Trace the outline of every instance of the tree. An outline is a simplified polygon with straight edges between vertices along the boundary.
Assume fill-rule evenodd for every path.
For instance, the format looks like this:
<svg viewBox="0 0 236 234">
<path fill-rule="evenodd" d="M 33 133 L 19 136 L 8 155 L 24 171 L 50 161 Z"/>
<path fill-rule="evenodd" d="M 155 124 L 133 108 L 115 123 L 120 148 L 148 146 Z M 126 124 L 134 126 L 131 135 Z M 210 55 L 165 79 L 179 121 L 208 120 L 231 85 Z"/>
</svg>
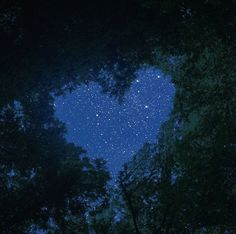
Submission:
<svg viewBox="0 0 236 234">
<path fill-rule="evenodd" d="M 140 64 L 149 63 L 162 69 L 171 76 L 176 88 L 173 110 L 167 122 L 163 125 L 154 156 L 150 159 L 149 147 L 144 147 L 126 167 L 120 177 L 124 198 L 127 203 L 124 218 L 117 227 L 121 233 L 125 230 L 148 233 L 164 233 L 235 232 L 235 166 L 236 162 L 235 133 L 236 102 L 235 97 L 235 44 L 236 4 L 234 0 L 218 1 L 189 0 L 163 1 L 146 0 L 81 2 L 75 1 L 24 1 L 0 1 L 0 106 L 1 110 L 0 127 L 0 167 L 2 171 L 0 176 L 2 192 L 0 196 L 1 216 L 1 229 L 7 232 L 23 232 L 32 226 L 58 229 L 64 232 L 88 232 L 87 214 L 95 203 L 98 209 L 106 205 L 107 193 L 105 184 L 109 177 L 103 161 L 94 161 L 86 157 L 82 149 L 69 144 L 64 140 L 65 128 L 54 116 L 53 97 L 74 89 L 83 82 L 97 81 L 102 86 L 104 91 L 121 98 L 130 85 L 134 77 L 133 73 Z M 139 157 L 146 163 L 139 164 Z"/>
<path fill-rule="evenodd" d="M 235 19 L 232 13 L 236 10 L 234 1 L 228 1 L 224 5 L 222 1 L 215 2 L 187 1 L 183 3 L 176 2 L 167 2 L 164 6 L 166 19 L 161 22 L 170 22 L 157 38 L 160 45 L 156 47 L 156 65 L 171 75 L 176 88 L 176 93 L 173 109 L 168 121 L 164 125 L 158 141 L 158 157 L 159 164 L 154 164 L 156 172 L 160 171 L 159 186 L 155 188 L 153 194 L 158 193 L 155 211 L 159 221 L 154 220 L 147 231 L 166 233 L 191 233 L 209 231 L 234 233 L 235 229 L 233 218 L 235 214 L 235 184 L 234 180 L 236 163 L 234 142 L 235 138 L 235 94 L 235 49 L 235 33 L 232 29 L 232 25 L 235 25 Z M 151 188 L 143 183 L 140 194 L 133 191 L 132 202 L 136 204 L 135 208 L 139 207 L 138 202 L 146 192 Z M 134 179 L 131 175 L 127 177 L 126 181 L 131 181 L 130 187 L 134 186 L 145 177 L 146 170 L 142 169 L 139 178 Z M 146 1 L 147 7 L 159 6 L 160 2 Z M 145 219 L 144 213 L 140 212 L 141 220 Z M 137 165 L 135 156 L 131 163 Z M 151 217 L 151 211 L 147 217 Z M 156 229 L 152 230 L 153 225 Z"/>
<path fill-rule="evenodd" d="M 1 215 L 1 230 L 7 233 L 18 232 L 25 232 L 32 224 L 47 229 L 49 220 L 53 221 L 54 225 L 62 231 L 67 232 L 69 224 L 73 222 L 76 227 L 75 232 L 87 230 L 88 226 L 85 214 L 89 214 L 91 207 L 98 206 L 106 199 L 107 194 L 106 185 L 109 175 L 102 160 L 92 160 L 87 157 L 84 150 L 71 144 L 66 143 L 64 137 L 64 129 L 63 125 L 53 118 L 42 121 L 42 118 L 30 119 L 35 116 L 32 112 L 40 110 L 31 105 L 30 114 L 21 110 L 16 110 L 16 106 L 12 104 L 8 106 L 2 111 L 1 118 L 1 140 L 0 144 L 1 148 L 1 191 L 0 204 L 2 212 Z"/>
</svg>

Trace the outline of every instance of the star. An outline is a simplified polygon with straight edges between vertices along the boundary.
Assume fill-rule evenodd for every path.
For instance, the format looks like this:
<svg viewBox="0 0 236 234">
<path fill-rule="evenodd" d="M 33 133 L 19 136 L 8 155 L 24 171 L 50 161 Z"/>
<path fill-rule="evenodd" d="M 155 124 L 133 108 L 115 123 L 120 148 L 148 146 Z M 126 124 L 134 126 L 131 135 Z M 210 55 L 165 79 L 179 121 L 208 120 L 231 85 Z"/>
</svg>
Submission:
<svg viewBox="0 0 236 234">
<path fill-rule="evenodd" d="M 115 98 L 103 93 L 101 88 L 98 84 L 94 83 L 86 85 L 80 85 L 77 90 L 62 97 L 57 97 L 54 104 L 56 115 L 61 121 L 65 123 L 68 129 L 66 137 L 67 141 L 83 147 L 91 158 L 102 157 L 107 160 L 107 166 L 114 178 L 124 163 L 130 160 L 135 152 L 139 150 L 145 142 L 156 142 L 158 131 L 161 125 L 167 118 L 172 106 L 172 98 L 174 94 L 174 87 L 170 79 L 160 75 L 160 71 L 153 68 L 145 68 L 137 71 L 136 79 L 129 89 L 125 94 L 123 102 L 119 103 Z"/>
</svg>

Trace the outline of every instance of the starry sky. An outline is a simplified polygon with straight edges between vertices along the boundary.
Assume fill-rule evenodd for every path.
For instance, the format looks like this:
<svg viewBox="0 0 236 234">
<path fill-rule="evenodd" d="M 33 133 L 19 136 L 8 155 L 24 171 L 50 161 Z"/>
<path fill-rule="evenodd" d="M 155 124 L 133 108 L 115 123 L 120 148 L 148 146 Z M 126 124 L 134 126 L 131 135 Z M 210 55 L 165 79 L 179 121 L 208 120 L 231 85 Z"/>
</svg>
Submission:
<svg viewBox="0 0 236 234">
<path fill-rule="evenodd" d="M 120 104 L 115 98 L 103 93 L 101 87 L 96 83 L 80 85 L 78 89 L 64 96 L 56 98 L 55 103 L 56 117 L 66 124 L 68 131 L 66 137 L 68 141 L 80 146 L 87 150 L 87 154 L 92 158 L 101 157 L 107 161 L 108 168 L 114 177 L 125 162 L 131 159 L 132 155 L 140 149 L 145 142 L 155 143 L 160 125 L 167 119 L 172 107 L 172 101 L 174 94 L 174 87 L 171 81 L 170 77 L 164 75 L 161 71 L 151 67 L 147 68 L 143 68 L 137 71 L 136 78 L 133 82 L 129 91 L 125 94 L 124 101 Z"/>
</svg>

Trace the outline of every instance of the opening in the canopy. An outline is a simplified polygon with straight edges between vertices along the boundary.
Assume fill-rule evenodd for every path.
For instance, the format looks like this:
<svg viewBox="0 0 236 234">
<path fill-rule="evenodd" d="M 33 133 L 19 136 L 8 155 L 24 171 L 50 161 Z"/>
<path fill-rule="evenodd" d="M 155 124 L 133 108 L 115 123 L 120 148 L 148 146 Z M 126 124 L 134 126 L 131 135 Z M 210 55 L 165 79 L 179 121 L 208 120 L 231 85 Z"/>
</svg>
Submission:
<svg viewBox="0 0 236 234">
<path fill-rule="evenodd" d="M 123 102 L 120 103 L 112 97 L 103 93 L 100 86 L 96 83 L 91 83 L 87 85 L 82 85 L 75 91 L 64 96 L 59 97 L 55 99 L 56 116 L 67 125 L 67 140 L 81 146 L 86 149 L 88 154 L 92 157 L 103 157 L 107 162 L 108 167 L 113 175 L 119 171 L 124 163 L 131 159 L 131 156 L 146 142 L 154 143 L 159 129 L 161 125 L 167 118 L 172 106 L 172 98 L 174 94 L 174 87 L 171 81 L 170 77 L 166 76 L 159 70 L 150 67 L 141 69 L 137 71 L 136 78 L 133 82 L 130 89 L 125 95 Z"/>
</svg>

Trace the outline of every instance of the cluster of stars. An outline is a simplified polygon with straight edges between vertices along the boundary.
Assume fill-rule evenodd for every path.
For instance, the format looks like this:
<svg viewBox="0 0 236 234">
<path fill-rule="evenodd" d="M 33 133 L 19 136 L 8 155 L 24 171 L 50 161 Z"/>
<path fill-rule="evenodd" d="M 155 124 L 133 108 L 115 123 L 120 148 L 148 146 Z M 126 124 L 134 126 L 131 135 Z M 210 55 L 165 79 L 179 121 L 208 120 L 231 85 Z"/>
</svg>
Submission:
<svg viewBox="0 0 236 234">
<path fill-rule="evenodd" d="M 130 160 L 132 155 L 142 146 L 144 142 L 155 142 L 159 127 L 167 118 L 172 106 L 172 98 L 174 94 L 174 88 L 169 77 L 163 75 L 159 70 L 152 68 L 141 69 L 137 73 L 137 79 L 133 83 L 129 91 L 125 95 L 124 100 L 121 104 L 114 98 L 101 92 L 101 88 L 95 82 L 88 85 L 82 85 L 75 91 L 63 97 L 59 97 L 55 101 L 56 116 L 62 121 L 66 123 L 68 131 L 67 140 L 83 147 L 87 150 L 88 155 L 92 157 L 102 157 L 107 160 L 108 166 L 111 172 L 115 175 L 121 168 L 122 164 Z"/>
</svg>

